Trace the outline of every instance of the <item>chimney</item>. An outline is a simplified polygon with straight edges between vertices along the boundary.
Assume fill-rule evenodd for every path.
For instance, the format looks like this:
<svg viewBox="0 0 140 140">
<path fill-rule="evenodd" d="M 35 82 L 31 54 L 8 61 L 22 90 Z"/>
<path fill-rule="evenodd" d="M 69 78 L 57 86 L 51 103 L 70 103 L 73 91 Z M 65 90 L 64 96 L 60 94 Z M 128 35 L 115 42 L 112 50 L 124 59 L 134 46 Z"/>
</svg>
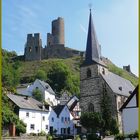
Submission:
<svg viewBox="0 0 140 140">
<path fill-rule="evenodd" d="M 26 97 L 23 99 L 28 100 L 28 96 L 24 96 Z"/>
</svg>

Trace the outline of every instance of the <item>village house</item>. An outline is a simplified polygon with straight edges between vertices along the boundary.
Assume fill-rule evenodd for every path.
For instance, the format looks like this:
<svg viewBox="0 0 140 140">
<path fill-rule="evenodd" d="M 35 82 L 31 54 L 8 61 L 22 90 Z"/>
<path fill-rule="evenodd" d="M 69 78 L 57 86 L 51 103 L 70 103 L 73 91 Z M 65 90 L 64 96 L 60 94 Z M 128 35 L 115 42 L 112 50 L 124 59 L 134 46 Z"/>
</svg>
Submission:
<svg viewBox="0 0 140 140">
<path fill-rule="evenodd" d="M 139 91 L 138 90 L 139 86 L 137 86 L 133 92 L 128 98 L 125 103 L 124 103 L 120 109 L 120 110 L 122 114 L 123 129 L 123 133 L 125 134 L 129 134 L 134 132 L 137 131 L 138 131 L 138 103 L 139 105 L 138 101 L 139 102 L 138 98 L 139 94 L 138 96 Z"/>
<path fill-rule="evenodd" d="M 45 82 L 38 79 L 36 79 L 31 85 L 30 83 L 27 87 L 27 84 L 24 84 L 17 87 L 17 93 L 20 94 L 30 96 L 32 96 L 33 90 L 34 92 L 37 88 L 42 94 L 43 98 L 49 105 L 53 106 L 58 104 L 59 102 L 56 98 L 55 92 L 53 90 L 48 83 Z"/>
<path fill-rule="evenodd" d="M 73 117 L 70 112 L 67 106 L 66 105 L 62 105 L 52 106 L 52 107 L 47 105 L 47 106 L 29 96 L 20 95 L 8 94 L 7 96 L 9 97 L 10 101 L 12 101 L 15 112 L 19 117 L 19 119 L 23 121 L 26 125 L 26 133 L 39 133 L 42 131 L 46 132 L 46 134 L 50 133 L 54 133 L 60 135 L 72 135 L 75 131 L 73 121 Z"/>
</svg>

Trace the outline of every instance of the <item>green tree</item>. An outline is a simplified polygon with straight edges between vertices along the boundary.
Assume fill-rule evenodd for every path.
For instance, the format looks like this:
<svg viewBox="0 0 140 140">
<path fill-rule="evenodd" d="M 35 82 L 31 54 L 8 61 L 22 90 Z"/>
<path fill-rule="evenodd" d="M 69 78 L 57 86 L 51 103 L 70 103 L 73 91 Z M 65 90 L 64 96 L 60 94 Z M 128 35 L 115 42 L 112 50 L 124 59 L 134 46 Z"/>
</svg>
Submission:
<svg viewBox="0 0 140 140">
<path fill-rule="evenodd" d="M 6 94 L 5 89 L 3 89 L 2 92 L 2 127 L 4 128 L 8 128 L 11 123 L 14 123 L 16 127 L 16 134 L 19 135 L 21 133 L 25 133 L 26 131 L 26 126 L 23 121 L 19 120 L 19 117 L 14 113 L 15 107 L 16 106 L 11 105 L 11 101 L 10 103 L 9 100 Z"/>
<path fill-rule="evenodd" d="M 87 113 L 83 113 L 80 118 L 80 121 L 83 126 L 88 130 L 88 132 L 96 133 L 96 132 L 100 131 L 100 129 L 104 124 L 104 122 L 100 113 L 96 112 L 85 112 Z"/>
<path fill-rule="evenodd" d="M 33 98 L 35 98 L 37 100 L 42 102 L 43 100 L 43 96 L 40 90 L 38 89 L 34 89 L 36 90 L 33 90 L 32 94 Z"/>
<path fill-rule="evenodd" d="M 45 71 L 41 70 L 38 70 L 35 76 L 36 79 L 44 80 L 48 79 L 47 78 Z"/>
<path fill-rule="evenodd" d="M 115 119 L 116 118 L 113 118 L 111 110 L 112 108 L 111 109 L 111 105 L 110 103 L 112 102 L 110 97 L 107 92 L 106 87 L 107 86 L 103 85 L 103 94 L 101 102 L 101 111 L 102 117 L 104 121 L 105 125 L 104 123 L 104 127 L 102 127 L 103 136 L 107 131 L 111 134 L 117 134 L 119 132 L 117 123 Z"/>
<path fill-rule="evenodd" d="M 79 78 L 78 76 L 73 74 L 70 70 L 68 66 L 61 61 L 54 61 L 56 62 L 52 62 L 51 65 L 50 69 L 49 69 L 47 74 L 48 82 L 51 86 L 54 89 L 58 92 L 61 92 L 62 90 L 66 90 L 72 93 L 73 94 L 79 94 L 80 92 L 79 88 L 80 82 Z"/>
</svg>

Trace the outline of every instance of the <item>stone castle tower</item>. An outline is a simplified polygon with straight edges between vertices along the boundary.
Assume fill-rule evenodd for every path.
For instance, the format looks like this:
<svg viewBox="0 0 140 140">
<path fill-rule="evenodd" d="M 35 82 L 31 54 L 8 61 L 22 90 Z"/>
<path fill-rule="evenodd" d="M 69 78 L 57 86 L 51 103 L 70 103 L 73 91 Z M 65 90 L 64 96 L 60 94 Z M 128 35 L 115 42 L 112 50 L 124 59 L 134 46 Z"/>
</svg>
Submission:
<svg viewBox="0 0 140 140">
<path fill-rule="evenodd" d="M 34 36 L 32 34 L 28 34 L 27 37 L 27 41 L 25 47 L 24 55 L 25 59 L 25 61 L 42 60 L 42 59 L 55 58 L 67 58 L 75 56 L 79 56 L 81 53 L 81 52 L 76 50 L 65 47 L 65 43 L 64 28 L 64 19 L 60 17 L 58 17 L 58 18 L 52 21 L 52 29 L 51 33 L 47 33 L 47 42 L 44 49 L 42 46 L 42 42 L 39 33 L 35 33 Z"/>
<path fill-rule="evenodd" d="M 47 46 L 59 44 L 64 45 L 65 44 L 64 41 L 65 43 L 64 38 L 64 19 L 60 17 L 57 18 L 59 19 L 52 21 L 52 34 L 48 33 L 47 36 Z"/>
</svg>

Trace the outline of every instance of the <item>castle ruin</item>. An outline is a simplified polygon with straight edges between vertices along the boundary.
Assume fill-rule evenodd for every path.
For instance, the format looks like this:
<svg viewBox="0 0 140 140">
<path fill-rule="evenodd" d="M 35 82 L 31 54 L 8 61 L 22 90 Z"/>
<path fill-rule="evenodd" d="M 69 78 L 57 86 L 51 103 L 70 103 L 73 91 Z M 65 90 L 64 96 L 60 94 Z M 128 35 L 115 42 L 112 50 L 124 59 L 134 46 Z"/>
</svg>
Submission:
<svg viewBox="0 0 140 140">
<path fill-rule="evenodd" d="M 72 49 L 65 47 L 65 43 L 64 26 L 64 19 L 60 17 L 58 17 L 58 19 L 52 21 L 52 29 L 51 33 L 47 33 L 47 42 L 44 49 L 42 46 L 42 41 L 40 35 L 40 33 L 35 33 L 34 36 L 31 34 L 27 34 L 27 41 L 25 45 L 25 49 L 24 53 L 25 61 L 42 60 L 42 59 L 55 58 L 67 58 L 75 56 L 79 56 L 82 52 Z"/>
</svg>

